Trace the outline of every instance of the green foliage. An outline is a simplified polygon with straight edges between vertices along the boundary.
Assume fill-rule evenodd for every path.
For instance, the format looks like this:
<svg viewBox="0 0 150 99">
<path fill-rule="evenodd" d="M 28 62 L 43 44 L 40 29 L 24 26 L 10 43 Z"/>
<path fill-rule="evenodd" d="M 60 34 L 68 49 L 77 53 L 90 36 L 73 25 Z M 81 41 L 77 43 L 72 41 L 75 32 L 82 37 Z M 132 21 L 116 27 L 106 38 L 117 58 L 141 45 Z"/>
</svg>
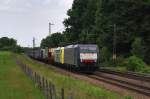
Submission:
<svg viewBox="0 0 150 99">
<path fill-rule="evenodd" d="M 83 35 L 86 34 L 87 36 L 87 33 L 90 34 L 89 36 L 95 32 L 92 31 L 94 30 L 92 30 L 95 23 L 95 15 L 97 7 L 95 6 L 97 2 L 97 0 L 74 0 L 72 8 L 69 10 L 68 11 L 67 15 L 69 16 L 68 18 L 64 20 L 64 24 L 66 27 L 66 32 L 70 33 L 66 35 L 69 35 L 73 43 L 73 41 L 87 41 L 87 39 L 82 39 L 84 38 Z M 87 37 L 89 38 L 91 37 Z"/>
<path fill-rule="evenodd" d="M 150 73 L 150 67 L 140 58 L 136 56 L 132 56 L 128 58 L 126 58 L 126 59 L 120 56 L 120 57 L 117 58 L 116 63 L 117 63 L 115 67 L 114 67 L 112 63 L 111 65 L 109 60 L 109 65 L 110 65 L 112 70 L 114 70 L 124 72 L 131 71 L 141 73 Z"/>
<path fill-rule="evenodd" d="M 24 52 L 24 50 L 21 46 L 17 45 L 18 46 L 14 46 L 12 50 L 12 51 L 16 53 L 20 53 Z"/>
<path fill-rule="evenodd" d="M 125 99 L 134 99 L 130 96 L 126 96 Z"/>
<path fill-rule="evenodd" d="M 100 59 L 101 61 L 99 62 L 109 62 L 110 61 L 111 53 L 110 53 L 108 48 L 107 47 L 103 47 L 100 52 Z"/>
<path fill-rule="evenodd" d="M 12 39 L 14 38 L 3 37 L 0 39 L 0 43 L 1 47 L 6 46 L 12 46 L 17 44 L 16 40 Z"/>
<path fill-rule="evenodd" d="M 139 72 L 146 73 L 150 74 L 150 67 L 148 66 L 147 66 L 144 68 Z"/>
<path fill-rule="evenodd" d="M 16 40 L 15 40 L 11 38 L 6 37 L 2 37 L 1 39 L 0 37 L 0 49 L 9 49 L 13 47 L 14 45 L 15 47 L 17 43 Z"/>
<path fill-rule="evenodd" d="M 145 50 L 143 44 L 142 43 L 142 39 L 140 38 L 135 38 L 135 40 L 132 44 L 132 51 L 131 49 L 132 54 L 142 59 L 144 59 Z"/>
<path fill-rule="evenodd" d="M 48 38 L 43 39 L 41 43 L 41 47 L 45 48 L 46 47 L 55 47 L 59 46 L 60 43 L 64 41 L 64 38 L 62 34 L 60 33 L 56 33 L 52 34 L 53 35 L 46 37 Z"/>
<path fill-rule="evenodd" d="M 67 34 L 71 37 L 69 38 L 73 41 L 78 40 L 80 39 L 78 38 L 80 33 L 81 33 L 83 26 L 83 24 L 86 22 L 83 22 L 83 21 L 85 17 L 82 16 L 86 15 L 83 13 L 86 11 L 88 0 L 83 0 L 85 1 L 81 0 L 74 0 L 73 5 L 71 9 L 69 9 L 67 15 L 70 17 L 64 20 L 64 24 L 66 28 L 66 31 L 71 34 Z"/>
<path fill-rule="evenodd" d="M 114 27 L 112 26 L 116 23 L 116 32 L 117 50 L 117 54 L 124 55 L 122 54 L 128 55 L 131 51 L 131 49 L 134 39 L 140 36 L 145 45 L 146 49 L 143 49 L 143 45 L 140 47 L 144 50 L 142 51 L 137 55 L 141 54 L 140 57 L 144 58 L 143 57 L 141 53 L 144 51 L 148 54 L 145 58 L 146 61 L 149 62 L 150 57 L 150 33 L 149 35 L 150 29 L 149 30 L 150 24 L 150 17 L 147 11 L 150 11 L 150 2 L 146 1 L 140 1 L 132 0 L 134 1 L 118 0 L 85 0 L 87 1 L 79 0 L 74 0 L 73 6 L 68 12 L 68 14 L 69 18 L 64 21 L 64 23 L 66 27 L 66 31 L 71 39 L 69 40 L 76 41 L 80 41 L 96 43 L 100 46 L 105 46 L 110 50 L 108 51 L 112 52 Z"/>
<path fill-rule="evenodd" d="M 116 67 L 120 66 L 118 67 L 124 67 L 126 65 L 125 62 L 126 59 L 122 56 L 118 56 L 116 60 Z"/>
<path fill-rule="evenodd" d="M 142 69 L 146 67 L 146 65 L 143 61 L 143 60 L 135 56 L 132 56 L 126 59 L 126 64 L 125 65 L 127 66 L 127 70 L 132 71 L 138 72 L 142 70 L 144 70 Z"/>
<path fill-rule="evenodd" d="M 2 37 L 1 39 L 0 37 L 0 50 L 3 51 L 12 51 L 18 53 L 19 53 L 23 52 L 23 48 L 21 48 L 21 47 L 17 45 L 17 41 L 15 39 L 6 37 Z"/>
</svg>

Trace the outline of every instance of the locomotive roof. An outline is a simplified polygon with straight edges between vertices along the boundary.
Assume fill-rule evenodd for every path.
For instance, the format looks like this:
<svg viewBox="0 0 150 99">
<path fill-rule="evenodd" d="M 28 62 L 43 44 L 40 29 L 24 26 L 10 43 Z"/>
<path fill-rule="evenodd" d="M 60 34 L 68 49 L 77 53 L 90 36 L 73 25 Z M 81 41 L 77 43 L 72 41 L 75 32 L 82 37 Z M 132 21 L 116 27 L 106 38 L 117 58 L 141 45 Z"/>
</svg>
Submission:
<svg viewBox="0 0 150 99">
<path fill-rule="evenodd" d="M 97 45 L 95 44 L 78 44 L 74 45 L 69 45 L 64 48 L 70 48 L 83 47 L 97 47 Z"/>
</svg>

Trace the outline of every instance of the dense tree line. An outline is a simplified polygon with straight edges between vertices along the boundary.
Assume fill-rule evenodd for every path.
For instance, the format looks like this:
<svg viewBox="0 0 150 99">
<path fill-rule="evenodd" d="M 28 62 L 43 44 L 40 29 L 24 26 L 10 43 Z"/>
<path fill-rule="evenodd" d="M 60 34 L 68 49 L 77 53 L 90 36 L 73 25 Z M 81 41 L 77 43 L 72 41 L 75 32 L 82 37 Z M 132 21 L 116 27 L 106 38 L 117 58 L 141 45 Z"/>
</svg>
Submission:
<svg viewBox="0 0 150 99">
<path fill-rule="evenodd" d="M 101 49 L 101 51 L 104 52 L 100 55 L 102 55 L 101 59 L 104 61 L 109 61 L 112 56 L 114 38 L 116 42 L 116 48 L 117 56 L 119 57 L 123 57 L 125 58 L 134 55 L 140 58 L 146 62 L 150 64 L 150 14 L 149 16 L 150 10 L 150 1 L 148 0 L 74 0 L 73 4 L 71 9 L 68 10 L 67 14 L 69 17 L 63 21 L 66 28 L 64 32 L 58 36 L 58 33 L 56 36 L 52 35 L 51 37 L 48 37 L 42 41 L 41 45 L 44 47 L 48 46 L 49 47 L 54 47 L 58 46 L 61 42 L 70 43 L 76 42 L 89 43 L 94 43 L 98 44 Z"/>
<path fill-rule="evenodd" d="M 53 35 L 49 36 L 42 40 L 41 46 L 42 48 L 49 47 L 55 47 L 59 46 L 60 43 L 64 41 L 64 38 L 62 34 L 60 33 L 54 33 L 56 34 L 51 34 Z"/>
<path fill-rule="evenodd" d="M 19 53 L 23 51 L 23 50 L 18 44 L 17 46 L 17 41 L 15 39 L 6 37 L 2 37 L 1 39 L 0 37 L 0 51 L 9 51 L 18 52 Z"/>
</svg>

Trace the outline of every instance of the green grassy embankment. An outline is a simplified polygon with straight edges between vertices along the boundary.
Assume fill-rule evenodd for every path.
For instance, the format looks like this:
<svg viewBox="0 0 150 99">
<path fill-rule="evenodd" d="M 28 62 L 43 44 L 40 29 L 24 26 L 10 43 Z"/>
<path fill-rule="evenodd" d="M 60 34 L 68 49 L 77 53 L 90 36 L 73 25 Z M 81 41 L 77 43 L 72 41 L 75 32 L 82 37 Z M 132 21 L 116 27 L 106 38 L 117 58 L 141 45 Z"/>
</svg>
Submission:
<svg viewBox="0 0 150 99">
<path fill-rule="evenodd" d="M 39 74 L 40 74 L 56 85 L 57 90 L 59 90 L 59 92 L 62 87 L 66 88 L 65 89 L 65 93 L 69 93 L 69 89 L 72 89 L 74 94 L 74 99 L 127 99 L 127 97 L 125 97 L 121 96 L 116 93 L 105 90 L 90 84 L 88 82 L 82 81 L 69 77 L 63 75 L 59 73 L 52 69 L 50 69 L 42 64 L 39 63 L 28 58 L 27 56 L 23 55 L 18 55 L 18 58 L 22 60 L 23 62 L 23 63 L 27 64 L 35 71 Z"/>
<path fill-rule="evenodd" d="M 13 53 L 7 52 L 0 52 L 0 99 L 45 99 L 44 95 L 41 93 L 39 89 L 35 87 L 34 82 L 33 82 L 22 72 L 20 68 L 16 63 L 11 55 Z"/>
</svg>

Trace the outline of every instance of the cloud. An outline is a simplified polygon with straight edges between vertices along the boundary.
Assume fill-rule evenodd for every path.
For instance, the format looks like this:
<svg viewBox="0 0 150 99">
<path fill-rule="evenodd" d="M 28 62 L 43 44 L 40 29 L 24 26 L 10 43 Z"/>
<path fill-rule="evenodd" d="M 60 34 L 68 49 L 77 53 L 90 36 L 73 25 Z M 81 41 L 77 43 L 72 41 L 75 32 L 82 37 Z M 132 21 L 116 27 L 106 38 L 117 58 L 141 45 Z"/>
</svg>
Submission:
<svg viewBox="0 0 150 99">
<path fill-rule="evenodd" d="M 3 11 L 13 11 L 14 13 L 15 9 L 17 11 L 21 11 L 19 12 L 24 11 L 28 11 L 26 10 L 30 11 L 31 9 L 33 10 L 41 8 L 46 9 L 50 8 L 53 9 L 53 8 L 57 9 L 61 8 L 63 11 L 63 9 L 67 9 L 71 7 L 73 0 L 1 0 L 0 3 L 0 10 Z"/>
<path fill-rule="evenodd" d="M 60 5 L 64 6 L 65 4 L 66 7 L 71 7 L 73 0 L 58 0 Z M 69 5 L 70 6 L 68 6 L 68 5 Z"/>
<path fill-rule="evenodd" d="M 23 12 L 27 10 L 28 10 L 29 5 L 27 1 L 28 0 L 1 0 L 0 7 L 0 11 L 3 12 L 13 13 L 18 12 Z"/>
<path fill-rule="evenodd" d="M 71 8 L 71 7 L 73 0 L 0 0 L 0 37 L 4 36 L 13 37 L 18 40 L 18 41 L 20 45 L 25 46 L 32 45 L 32 38 L 35 37 L 36 37 L 37 41 L 36 44 L 38 45 L 40 44 L 40 40 L 48 35 L 48 23 L 51 22 L 55 24 L 56 25 L 52 26 L 52 31 L 53 33 L 56 32 L 64 27 L 62 23 L 65 17 L 66 18 L 67 17 L 66 13 L 69 8 Z"/>
</svg>

